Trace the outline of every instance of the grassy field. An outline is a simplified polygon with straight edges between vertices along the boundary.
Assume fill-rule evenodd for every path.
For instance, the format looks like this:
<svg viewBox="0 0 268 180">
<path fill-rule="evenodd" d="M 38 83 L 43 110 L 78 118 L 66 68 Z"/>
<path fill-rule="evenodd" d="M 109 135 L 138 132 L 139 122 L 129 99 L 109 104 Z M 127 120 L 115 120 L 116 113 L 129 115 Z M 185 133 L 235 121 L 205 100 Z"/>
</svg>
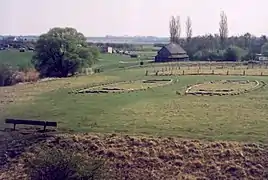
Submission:
<svg viewBox="0 0 268 180">
<path fill-rule="evenodd" d="M 268 87 L 267 66 L 257 66 L 253 67 L 240 64 L 216 63 L 205 63 L 199 68 L 200 62 L 187 62 L 179 64 L 180 68 L 175 63 L 163 64 L 150 64 L 146 62 L 144 66 L 138 66 L 142 57 L 147 58 L 154 53 L 143 50 L 140 58 L 132 58 L 125 56 L 112 54 L 101 54 L 100 61 L 92 68 L 101 68 L 104 72 L 86 76 L 79 76 L 35 83 L 19 84 L 7 87 L 0 87 L 0 175 L 0 179 L 29 179 L 29 159 L 34 160 L 45 148 L 69 151 L 82 155 L 84 160 L 90 157 L 99 157 L 106 160 L 111 177 L 106 179 L 235 179 L 267 179 L 268 175 L 268 151 L 267 147 L 268 141 Z M 34 129 L 23 129 L 21 125 L 16 126 L 23 131 L 1 131 L 6 126 L 3 122 L 5 118 L 49 120 L 58 122 L 58 132 L 39 133 Z M 189 95 L 185 93 L 188 88 L 196 84 L 203 84 L 195 90 L 202 89 L 216 91 L 220 89 L 233 89 L 238 92 L 245 85 L 244 89 L 250 89 L 260 82 L 263 86 L 239 95 L 213 96 Z M 125 89 L 151 87 L 145 90 L 139 90 L 131 92 L 107 93 L 93 94 L 95 93 L 76 94 L 71 92 L 83 89 L 100 89 L 104 87 L 116 87 Z M 6 53 L 0 51 L 1 62 L 7 62 L 15 66 L 28 61 L 31 55 L 17 52 Z M 224 82 L 224 80 L 247 80 L 248 84 L 235 84 L 211 83 L 207 82 Z M 171 83 L 164 81 L 153 84 L 149 81 L 145 86 L 142 80 L 153 80 L 172 79 Z M 149 75 L 145 76 L 147 70 Z M 48 152 L 44 152 L 47 157 Z"/>
<path fill-rule="evenodd" d="M 90 157 L 99 157 L 105 159 L 110 173 L 111 177 L 106 179 L 232 179 L 267 179 L 268 175 L 267 169 L 268 151 L 267 147 L 268 127 L 268 85 L 244 94 L 229 96 L 204 96 L 184 95 L 185 91 L 191 85 L 221 80 L 247 80 L 268 83 L 268 76 L 248 76 L 188 75 L 180 76 L 174 75 L 168 76 L 145 76 L 145 72 L 150 66 L 126 69 L 117 68 L 113 71 L 108 71 L 88 76 L 82 76 L 28 84 L 19 84 L 12 87 L 0 87 L 0 129 L 7 126 L 2 123 L 5 118 L 33 119 L 57 121 L 59 126 L 59 132 L 39 133 L 32 129 L 0 133 L 0 160 L 2 164 L 9 163 L 6 169 L 0 167 L 0 179 L 29 179 L 29 159 L 35 159 L 46 148 L 71 152 L 82 155 L 84 160 Z M 105 83 L 112 83 L 108 87 L 134 88 L 142 86 L 141 80 L 151 80 L 153 79 L 172 79 L 173 83 L 160 87 L 154 87 L 147 90 L 121 93 L 75 94 L 69 92 L 85 88 L 106 87 Z M 102 64 L 113 64 L 119 66 L 121 60 L 107 56 Z M 119 82 L 130 80 L 137 83 L 123 85 Z M 20 154 L 14 161 L 6 156 L 13 156 L 14 153 Z M 204 88 L 218 89 L 218 87 L 206 86 Z M 18 124 L 17 129 L 23 127 Z"/>
<path fill-rule="evenodd" d="M 33 57 L 33 52 L 20 52 L 17 50 L 2 50 L 4 51 L 0 51 L 0 63 L 2 64 L 6 64 L 10 65 L 14 67 L 32 67 L 31 63 L 32 55 Z"/>
<path fill-rule="evenodd" d="M 99 63 L 95 65 L 95 68 L 100 67 L 104 69 L 103 73 L 87 76 L 62 79 L 46 82 L 41 82 L 34 84 L 18 85 L 10 87 L 0 87 L 0 119 L 3 120 L 8 117 L 31 119 L 44 119 L 53 120 L 59 122 L 59 128 L 63 130 L 71 130 L 81 132 L 122 133 L 137 135 L 144 134 L 158 136 L 175 136 L 214 140 L 223 140 L 256 141 L 267 142 L 268 112 L 268 87 L 265 86 L 260 89 L 247 93 L 241 95 L 220 97 L 216 96 L 190 96 L 182 95 L 189 86 L 194 84 L 217 80 L 232 79 L 238 79 L 263 81 L 267 84 L 268 78 L 263 76 L 232 76 L 230 72 L 229 76 L 206 75 L 190 76 L 186 75 L 197 71 L 202 72 L 209 72 L 214 70 L 215 74 L 227 71 L 247 71 L 247 75 L 258 75 L 262 71 L 264 76 L 267 71 L 266 66 L 260 67 L 259 66 L 253 67 L 242 65 L 207 64 L 199 68 L 198 63 L 181 63 L 179 70 L 177 65 L 168 64 L 147 65 L 133 69 L 126 69 L 121 67 L 139 66 L 139 59 L 133 58 L 126 56 L 110 54 L 102 54 Z M 157 78 L 174 79 L 174 84 L 161 87 L 156 87 L 143 91 L 115 94 L 69 94 L 70 91 L 97 86 L 103 83 L 114 82 L 114 86 L 118 86 L 118 82 L 133 80 L 154 79 Z M 9 62 L 17 65 L 20 61 L 26 63 L 31 57 L 30 53 L 11 52 L 3 51 L 0 54 L 0 62 Z M 168 74 L 174 73 L 168 77 L 154 76 L 156 71 Z M 145 76 L 145 70 L 149 70 L 152 76 Z M 177 76 L 177 74 L 182 75 L 182 71 L 186 72 L 184 76 Z M 9 61 L 9 58 L 14 60 Z"/>
<path fill-rule="evenodd" d="M 140 61 L 143 60 L 146 64 L 146 60 L 152 60 L 152 56 L 157 53 L 153 51 L 141 51 L 138 54 L 142 57 L 138 58 L 129 58 L 131 57 L 126 55 L 112 54 L 101 54 L 99 60 L 99 62 L 92 67 L 95 68 L 100 68 L 104 71 L 118 69 L 127 67 L 131 66 L 135 66 L 139 65 Z M 6 64 L 10 65 L 14 67 L 19 67 L 23 68 L 32 67 L 31 61 L 33 54 L 33 52 L 28 52 L 30 51 L 24 52 L 20 52 L 17 50 L 3 50 L 5 51 L 0 51 L 0 63 L 2 64 Z"/>
<path fill-rule="evenodd" d="M 5 106 L 5 112 L 0 115 L 2 120 L 6 117 L 13 117 L 31 119 L 45 119 L 58 121 L 61 129 L 83 132 L 122 133 L 137 135 L 144 134 L 158 136 L 173 136 L 214 140 L 260 141 L 267 142 L 268 112 L 268 87 L 266 86 L 256 91 L 237 96 L 211 97 L 202 97 L 178 95 L 176 92 L 183 94 L 189 85 L 215 80 L 230 79 L 242 79 L 263 81 L 268 83 L 268 79 L 265 77 L 204 76 L 179 76 L 181 77 L 172 76 L 168 77 L 179 81 L 171 85 L 162 87 L 158 87 L 144 91 L 140 91 L 120 94 L 103 94 L 99 95 L 89 94 L 67 94 L 71 90 L 78 89 L 103 82 L 129 80 L 154 79 L 150 76 L 144 77 L 145 68 L 138 68 L 128 70 L 114 71 L 86 77 L 79 77 L 75 79 L 46 82 L 46 85 L 36 85 L 20 86 L 21 89 L 14 93 L 21 99 L 28 94 L 32 98 L 14 103 Z M 14 92 L 14 87 L 8 89 Z M 2 89 L 1 94 L 7 92 Z M 47 91 L 41 88 L 45 86 Z M 23 89 L 28 87 L 28 91 Z M 34 89 L 28 86 L 34 86 Z"/>
</svg>

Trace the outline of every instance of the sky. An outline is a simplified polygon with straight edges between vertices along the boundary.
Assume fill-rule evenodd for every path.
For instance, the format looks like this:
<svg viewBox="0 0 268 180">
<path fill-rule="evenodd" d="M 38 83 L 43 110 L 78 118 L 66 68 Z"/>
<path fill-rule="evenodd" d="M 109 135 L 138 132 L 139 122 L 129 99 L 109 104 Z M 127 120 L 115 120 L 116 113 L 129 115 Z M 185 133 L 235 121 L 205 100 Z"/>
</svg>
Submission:
<svg viewBox="0 0 268 180">
<path fill-rule="evenodd" d="M 0 35 L 39 35 L 46 32 L 51 28 L 56 27 L 73 27 L 87 36 L 103 36 L 107 35 L 120 36 L 128 35 L 131 36 L 148 36 L 169 37 L 169 21 L 172 15 L 181 17 L 182 36 L 185 36 L 185 22 L 188 15 L 192 19 L 193 36 L 218 33 L 221 10 L 225 12 L 228 18 L 229 35 L 241 35 L 249 32 L 257 36 L 263 35 L 268 35 L 268 0 L 75 0 L 0 0 L 0 16 L 2 20 L 0 27 Z"/>
</svg>

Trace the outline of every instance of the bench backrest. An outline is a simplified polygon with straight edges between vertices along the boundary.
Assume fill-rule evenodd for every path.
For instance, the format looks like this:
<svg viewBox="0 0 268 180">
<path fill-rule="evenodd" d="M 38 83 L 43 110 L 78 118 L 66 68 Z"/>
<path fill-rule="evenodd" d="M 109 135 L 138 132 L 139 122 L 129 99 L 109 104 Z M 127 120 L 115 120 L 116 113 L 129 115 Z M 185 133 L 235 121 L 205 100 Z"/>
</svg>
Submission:
<svg viewBox="0 0 268 180">
<path fill-rule="evenodd" d="M 41 121 L 29 120 L 25 120 L 11 119 L 7 119 L 6 118 L 5 123 L 14 124 L 18 124 L 33 125 L 46 126 L 50 126 L 57 127 L 57 122 Z"/>
</svg>

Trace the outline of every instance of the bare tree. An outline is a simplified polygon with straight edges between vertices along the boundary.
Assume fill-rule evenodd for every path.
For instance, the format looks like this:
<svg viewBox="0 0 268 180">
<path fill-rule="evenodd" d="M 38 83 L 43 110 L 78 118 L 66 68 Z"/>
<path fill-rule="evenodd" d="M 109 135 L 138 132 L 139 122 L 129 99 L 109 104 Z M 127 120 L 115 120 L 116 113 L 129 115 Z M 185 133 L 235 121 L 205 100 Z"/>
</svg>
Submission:
<svg viewBox="0 0 268 180">
<path fill-rule="evenodd" d="M 180 36 L 181 32 L 180 19 L 178 15 L 176 18 L 173 16 L 172 16 L 169 24 L 170 36 L 170 42 L 173 43 L 179 43 Z"/>
<path fill-rule="evenodd" d="M 219 22 L 220 28 L 219 26 L 220 39 L 222 47 L 223 49 L 225 46 L 225 42 L 228 37 L 228 26 L 227 17 L 224 11 L 222 11 L 220 15 L 220 24 Z"/>
<path fill-rule="evenodd" d="M 177 16 L 176 19 L 176 23 L 178 34 L 177 33 L 178 42 L 176 43 L 179 43 L 179 40 L 181 36 L 181 27 L 180 20 L 180 16 Z"/>
<path fill-rule="evenodd" d="M 186 36 L 187 40 L 186 38 L 187 42 L 189 42 L 192 36 L 192 22 L 190 17 L 188 15 L 186 22 Z"/>
</svg>

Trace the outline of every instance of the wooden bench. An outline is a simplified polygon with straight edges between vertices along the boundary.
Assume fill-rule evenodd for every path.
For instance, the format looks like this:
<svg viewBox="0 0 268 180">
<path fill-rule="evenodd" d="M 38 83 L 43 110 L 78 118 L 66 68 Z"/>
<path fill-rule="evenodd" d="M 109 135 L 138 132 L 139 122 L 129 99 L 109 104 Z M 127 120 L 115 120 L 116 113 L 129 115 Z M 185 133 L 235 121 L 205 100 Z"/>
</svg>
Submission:
<svg viewBox="0 0 268 180">
<path fill-rule="evenodd" d="M 27 120 L 11 119 L 7 119 L 6 118 L 5 123 L 9 124 L 13 124 L 14 125 L 13 127 L 15 131 L 15 129 L 17 124 L 29 125 L 44 126 L 44 131 L 45 131 L 47 126 L 56 127 L 57 127 L 57 122 L 42 121 L 32 120 Z"/>
</svg>

